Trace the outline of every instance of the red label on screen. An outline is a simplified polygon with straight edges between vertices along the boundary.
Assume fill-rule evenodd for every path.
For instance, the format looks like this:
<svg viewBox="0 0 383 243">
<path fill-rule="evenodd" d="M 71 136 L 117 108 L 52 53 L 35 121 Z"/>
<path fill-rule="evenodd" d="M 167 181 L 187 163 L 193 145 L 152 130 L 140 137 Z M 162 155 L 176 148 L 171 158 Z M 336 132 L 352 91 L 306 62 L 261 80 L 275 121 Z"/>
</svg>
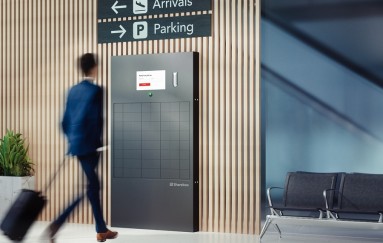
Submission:
<svg viewBox="0 0 383 243">
<path fill-rule="evenodd" d="M 140 83 L 139 85 L 140 87 L 151 86 L 151 84 L 149 83 Z"/>
</svg>

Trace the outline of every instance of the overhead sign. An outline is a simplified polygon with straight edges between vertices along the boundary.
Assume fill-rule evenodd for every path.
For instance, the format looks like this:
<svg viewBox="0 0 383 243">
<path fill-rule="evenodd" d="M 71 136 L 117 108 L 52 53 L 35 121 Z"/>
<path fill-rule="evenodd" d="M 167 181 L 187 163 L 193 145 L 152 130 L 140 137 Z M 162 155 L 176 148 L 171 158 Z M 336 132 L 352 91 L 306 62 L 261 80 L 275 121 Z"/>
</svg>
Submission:
<svg viewBox="0 0 383 243">
<path fill-rule="evenodd" d="M 139 15 L 146 15 L 161 14 L 174 13 L 185 12 L 211 10 L 212 8 L 211 0 L 98 0 L 98 19 L 116 18 L 125 17 L 129 17 Z"/>
<path fill-rule="evenodd" d="M 156 40 L 165 39 L 186 38 L 211 36 L 211 14 L 205 14 L 203 15 L 199 15 L 152 19 L 143 19 L 135 21 L 102 22 L 98 24 L 98 43 L 124 42 L 133 41 Z"/>
</svg>

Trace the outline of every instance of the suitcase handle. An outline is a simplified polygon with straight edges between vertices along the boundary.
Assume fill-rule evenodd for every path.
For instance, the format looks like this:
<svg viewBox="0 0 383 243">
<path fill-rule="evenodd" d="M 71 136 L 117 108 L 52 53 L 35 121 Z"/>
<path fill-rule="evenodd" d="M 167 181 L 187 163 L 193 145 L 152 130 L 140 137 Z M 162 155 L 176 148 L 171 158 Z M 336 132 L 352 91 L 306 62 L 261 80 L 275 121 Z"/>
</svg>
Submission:
<svg viewBox="0 0 383 243">
<path fill-rule="evenodd" d="M 59 167 L 53 175 L 49 180 L 48 184 L 46 185 L 44 191 L 43 189 L 44 194 L 47 194 L 48 189 L 52 186 L 53 182 L 56 178 L 58 174 L 62 168 L 65 164 L 65 161 L 69 155 L 65 155 L 59 166 Z"/>
<path fill-rule="evenodd" d="M 44 194 L 46 194 L 48 190 L 52 185 L 58 174 L 61 170 L 62 168 L 65 164 L 66 159 L 69 157 L 72 157 L 69 155 L 65 155 L 61 163 L 60 163 L 59 167 L 53 175 L 49 180 L 48 184 L 46 185 L 44 191 L 43 189 Z M 107 146 L 101 147 L 96 150 L 99 154 L 100 153 L 104 151 L 107 151 L 109 148 L 108 144 Z"/>
</svg>

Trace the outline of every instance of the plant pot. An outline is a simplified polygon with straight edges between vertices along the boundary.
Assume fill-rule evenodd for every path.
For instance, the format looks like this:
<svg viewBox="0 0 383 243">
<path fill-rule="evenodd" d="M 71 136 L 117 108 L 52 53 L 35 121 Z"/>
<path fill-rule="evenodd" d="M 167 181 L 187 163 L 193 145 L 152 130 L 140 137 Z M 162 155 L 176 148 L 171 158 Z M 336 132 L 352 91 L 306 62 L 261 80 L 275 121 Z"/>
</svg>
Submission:
<svg viewBox="0 0 383 243">
<path fill-rule="evenodd" d="M 21 190 L 22 189 L 27 189 L 34 190 L 35 186 L 35 178 L 34 176 L 30 177 L 18 177 L 0 176 L 0 218 L 4 218 L 3 217 L 17 197 Z"/>
</svg>

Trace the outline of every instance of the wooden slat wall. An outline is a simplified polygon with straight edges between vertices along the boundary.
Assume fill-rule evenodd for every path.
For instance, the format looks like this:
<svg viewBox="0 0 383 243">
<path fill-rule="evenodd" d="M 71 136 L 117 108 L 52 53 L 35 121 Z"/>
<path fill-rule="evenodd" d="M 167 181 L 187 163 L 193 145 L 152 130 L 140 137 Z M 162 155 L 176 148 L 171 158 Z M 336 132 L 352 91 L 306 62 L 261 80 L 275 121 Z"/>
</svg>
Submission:
<svg viewBox="0 0 383 243">
<path fill-rule="evenodd" d="M 97 0 L 0 0 L 0 82 L 0 129 L 2 135 L 7 128 L 19 131 L 27 137 L 30 147 L 30 154 L 35 164 L 37 181 L 37 188 L 41 189 L 58 166 L 66 150 L 66 141 L 59 128 L 65 102 L 65 92 L 80 79 L 76 59 L 85 52 L 98 52 L 101 66 L 98 83 L 108 89 L 110 82 L 110 56 L 195 51 L 200 52 L 200 226 L 202 231 L 249 233 L 259 233 L 260 223 L 260 164 L 259 160 L 260 134 L 260 115 L 259 48 L 259 8 L 255 6 L 255 0 L 213 0 L 213 16 L 212 37 L 185 39 L 133 42 L 97 45 Z M 48 194 L 49 204 L 41 217 L 42 220 L 52 220 L 67 203 L 83 190 L 86 183 L 75 159 L 69 159 L 64 170 Z M 99 171 L 103 185 L 102 202 L 105 216 L 109 220 L 109 155 L 106 151 L 102 156 Z M 93 223 L 90 205 L 85 201 L 69 221 L 83 223 Z M 153 16 L 158 17 L 189 15 L 181 14 Z M 108 94 L 104 100 L 108 108 Z M 108 128 L 103 137 L 108 138 Z M 106 118 L 105 127 L 109 125 Z"/>
</svg>

